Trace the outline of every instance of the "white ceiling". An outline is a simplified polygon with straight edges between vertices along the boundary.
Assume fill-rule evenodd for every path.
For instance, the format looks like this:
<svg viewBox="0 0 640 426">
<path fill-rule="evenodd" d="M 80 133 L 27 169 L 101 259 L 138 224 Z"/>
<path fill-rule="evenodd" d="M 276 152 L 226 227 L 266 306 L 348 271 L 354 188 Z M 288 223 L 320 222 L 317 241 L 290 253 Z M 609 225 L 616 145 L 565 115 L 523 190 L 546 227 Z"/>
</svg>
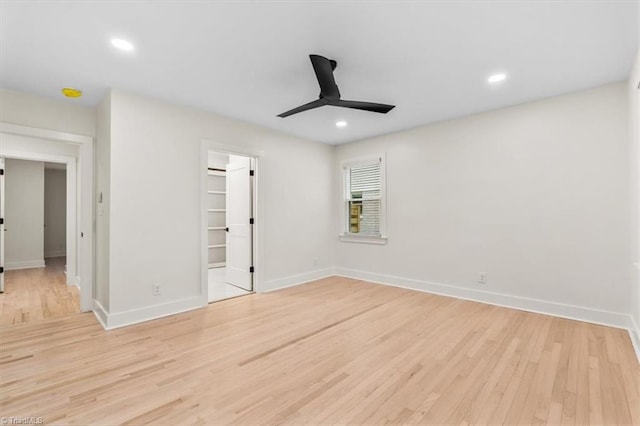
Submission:
<svg viewBox="0 0 640 426">
<path fill-rule="evenodd" d="M 0 6 L 0 86 L 61 99 L 60 88 L 71 85 L 85 91 L 81 100 L 66 100 L 94 106 L 110 86 L 200 108 L 322 142 L 343 143 L 439 121 L 626 79 L 637 49 L 638 1 L 424 1 L 328 2 L 98 1 L 1 1 Z M 282 119 L 275 115 L 317 98 L 319 90 L 308 56 L 312 52 L 338 61 L 335 77 L 343 98 L 395 104 L 396 108 L 386 115 L 327 106 Z M 131 54 L 115 50 L 108 43 L 113 36 L 133 41 L 137 49 Z M 506 83 L 490 88 L 485 79 L 496 70 L 508 72 Z M 349 126 L 338 130 L 334 123 L 342 118 Z"/>
</svg>

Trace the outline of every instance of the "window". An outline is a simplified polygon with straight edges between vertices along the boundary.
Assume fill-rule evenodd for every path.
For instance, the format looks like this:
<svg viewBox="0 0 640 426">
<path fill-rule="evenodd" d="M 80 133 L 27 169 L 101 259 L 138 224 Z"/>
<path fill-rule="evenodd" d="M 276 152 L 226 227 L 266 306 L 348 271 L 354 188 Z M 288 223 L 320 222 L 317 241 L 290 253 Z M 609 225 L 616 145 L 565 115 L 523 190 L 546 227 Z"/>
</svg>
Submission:
<svg viewBox="0 0 640 426">
<path fill-rule="evenodd" d="M 374 158 L 343 163 L 344 202 L 343 213 L 343 234 L 340 238 L 344 241 L 380 243 L 386 242 L 385 231 L 384 167 L 384 156 L 379 156 Z"/>
</svg>

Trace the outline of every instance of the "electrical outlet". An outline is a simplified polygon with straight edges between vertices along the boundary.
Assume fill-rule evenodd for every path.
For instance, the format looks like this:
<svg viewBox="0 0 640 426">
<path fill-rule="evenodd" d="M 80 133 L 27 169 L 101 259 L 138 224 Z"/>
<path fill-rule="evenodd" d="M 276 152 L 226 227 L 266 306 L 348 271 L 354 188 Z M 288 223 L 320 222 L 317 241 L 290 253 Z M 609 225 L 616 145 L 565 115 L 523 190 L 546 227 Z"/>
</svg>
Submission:
<svg viewBox="0 0 640 426">
<path fill-rule="evenodd" d="M 153 296 L 159 296 L 161 293 L 161 288 L 159 284 L 155 283 L 152 286 L 152 292 Z"/>
<path fill-rule="evenodd" d="M 487 273 L 483 272 L 480 272 L 478 278 L 478 283 L 482 284 L 486 284 L 487 282 Z"/>
</svg>

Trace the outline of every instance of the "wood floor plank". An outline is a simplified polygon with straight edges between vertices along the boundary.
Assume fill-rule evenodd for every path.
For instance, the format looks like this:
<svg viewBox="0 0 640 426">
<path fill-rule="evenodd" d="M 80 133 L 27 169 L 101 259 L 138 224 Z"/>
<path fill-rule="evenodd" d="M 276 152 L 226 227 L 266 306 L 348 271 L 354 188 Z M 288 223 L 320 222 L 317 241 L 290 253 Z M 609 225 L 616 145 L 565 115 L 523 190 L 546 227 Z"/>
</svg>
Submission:
<svg viewBox="0 0 640 426">
<path fill-rule="evenodd" d="M 213 304 L 206 308 L 111 331 L 103 331 L 91 313 L 18 323 L 14 312 L 8 325 L 0 325 L 0 410 L 3 416 L 42 416 L 46 423 L 65 424 L 432 424 L 639 424 L 640 370 L 627 331 L 338 277 L 334 277 L 267 294 L 254 294 Z M 48 307 L 56 303 L 45 298 Z"/>
</svg>

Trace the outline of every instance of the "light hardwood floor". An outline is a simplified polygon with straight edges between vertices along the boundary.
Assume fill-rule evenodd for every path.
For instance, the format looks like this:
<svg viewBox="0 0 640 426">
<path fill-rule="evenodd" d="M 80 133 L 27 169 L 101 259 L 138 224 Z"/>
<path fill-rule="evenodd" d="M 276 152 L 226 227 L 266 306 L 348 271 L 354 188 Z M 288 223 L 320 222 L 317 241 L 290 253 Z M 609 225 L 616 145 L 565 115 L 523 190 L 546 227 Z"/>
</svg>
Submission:
<svg viewBox="0 0 640 426">
<path fill-rule="evenodd" d="M 47 423 L 176 425 L 181 424 L 484 424 L 640 424 L 640 369 L 626 331 L 579 322 L 335 277 L 272 293 L 250 295 L 213 304 L 201 309 L 117 330 L 103 331 L 91 314 L 80 314 L 53 320 L 1 328 L 1 377 L 0 410 L 3 416 L 42 416 Z"/>
<path fill-rule="evenodd" d="M 80 312 L 79 292 L 77 287 L 67 285 L 64 270 L 66 257 L 57 257 L 45 259 L 46 267 L 5 271 L 5 292 L 0 294 L 0 326 L 15 324 L 65 316 Z"/>
</svg>

